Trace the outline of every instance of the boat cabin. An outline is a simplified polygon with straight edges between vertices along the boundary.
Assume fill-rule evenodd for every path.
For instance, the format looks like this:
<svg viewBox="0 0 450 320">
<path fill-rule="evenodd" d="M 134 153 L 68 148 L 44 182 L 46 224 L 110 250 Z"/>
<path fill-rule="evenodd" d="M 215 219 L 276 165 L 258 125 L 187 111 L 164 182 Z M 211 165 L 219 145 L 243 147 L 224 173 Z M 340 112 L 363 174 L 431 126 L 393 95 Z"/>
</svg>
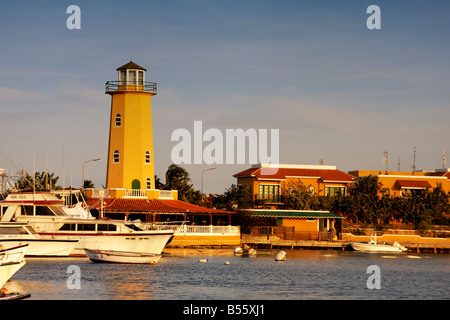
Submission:
<svg viewBox="0 0 450 320">
<path fill-rule="evenodd" d="M 32 193 L 34 192 L 28 192 L 24 193 L 10 193 L 5 200 L 0 203 L 1 208 L 0 213 L 1 221 L 4 222 L 16 221 L 20 216 L 37 217 L 61 216 L 62 217 L 67 216 L 63 209 L 64 201 L 60 199 L 48 192 Z"/>
</svg>

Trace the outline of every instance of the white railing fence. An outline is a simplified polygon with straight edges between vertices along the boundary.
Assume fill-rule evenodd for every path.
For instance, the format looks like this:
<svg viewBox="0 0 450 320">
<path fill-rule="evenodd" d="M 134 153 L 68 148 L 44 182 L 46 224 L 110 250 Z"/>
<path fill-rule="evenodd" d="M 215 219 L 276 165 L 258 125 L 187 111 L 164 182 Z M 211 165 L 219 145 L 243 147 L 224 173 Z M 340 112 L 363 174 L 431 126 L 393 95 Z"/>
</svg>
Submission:
<svg viewBox="0 0 450 320">
<path fill-rule="evenodd" d="M 226 226 L 204 225 L 201 226 L 197 225 L 187 225 L 183 222 L 155 222 L 151 223 L 142 223 L 136 224 L 140 229 L 145 230 L 174 230 L 175 234 L 236 234 L 240 234 L 240 226 L 232 226 L 230 225 Z"/>
</svg>

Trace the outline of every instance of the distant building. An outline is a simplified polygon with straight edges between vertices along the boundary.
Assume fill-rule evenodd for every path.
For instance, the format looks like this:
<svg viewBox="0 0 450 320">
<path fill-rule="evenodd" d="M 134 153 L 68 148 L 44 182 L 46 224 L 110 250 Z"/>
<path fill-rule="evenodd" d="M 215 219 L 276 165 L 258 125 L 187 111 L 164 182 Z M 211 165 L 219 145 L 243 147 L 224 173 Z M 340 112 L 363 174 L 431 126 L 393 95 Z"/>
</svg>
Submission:
<svg viewBox="0 0 450 320">
<path fill-rule="evenodd" d="M 338 194 L 347 195 L 352 182 L 354 178 L 352 175 L 339 170 L 335 166 L 315 165 L 289 165 L 283 164 L 277 165 L 277 172 L 273 174 L 269 171 L 261 170 L 266 167 L 270 169 L 269 165 L 262 164 L 255 165 L 248 169 L 233 175 L 237 179 L 237 183 L 251 188 L 255 200 L 263 200 L 266 204 L 270 204 L 276 207 L 280 207 L 284 205 L 284 194 L 289 191 L 289 188 L 299 181 L 308 189 L 311 194 L 329 196 L 333 196 Z"/>
<path fill-rule="evenodd" d="M 340 237 L 342 230 L 342 221 L 344 217 L 327 211 L 307 210 L 278 210 L 256 209 L 246 209 L 241 211 L 253 219 L 259 219 L 264 218 L 268 226 L 280 226 L 285 227 L 280 231 L 275 228 L 271 228 L 271 232 L 286 239 L 297 240 L 331 240 L 335 236 Z M 252 229 L 252 233 L 258 230 L 268 230 L 263 227 L 256 227 Z M 287 232 L 291 234 L 282 234 Z"/>
<path fill-rule="evenodd" d="M 292 234 L 289 238 L 293 237 L 298 240 L 327 240 L 331 238 L 332 231 L 339 235 L 341 231 L 343 217 L 328 211 L 300 210 L 283 210 L 285 205 L 284 195 L 290 192 L 292 188 L 300 181 L 312 195 L 330 196 L 341 195 L 347 195 L 350 187 L 355 177 L 338 169 L 334 166 L 314 165 L 290 165 L 284 164 L 276 165 L 276 173 L 269 170 L 262 170 L 271 168 L 271 165 L 259 164 L 234 175 L 237 179 L 237 183 L 249 187 L 252 191 L 253 197 L 257 204 L 260 199 L 264 209 L 258 209 L 242 210 L 253 219 L 273 219 L 271 225 L 277 225 L 287 228 L 282 231 L 291 230 Z"/>
<path fill-rule="evenodd" d="M 450 169 L 438 169 L 434 171 L 417 171 L 413 172 L 409 171 L 387 171 L 359 170 L 348 172 L 356 177 L 372 176 L 376 176 L 382 185 L 382 189 L 379 195 L 386 194 L 396 197 L 407 196 L 413 193 L 421 193 L 426 190 L 430 190 L 440 185 L 446 193 L 450 192 Z"/>
</svg>

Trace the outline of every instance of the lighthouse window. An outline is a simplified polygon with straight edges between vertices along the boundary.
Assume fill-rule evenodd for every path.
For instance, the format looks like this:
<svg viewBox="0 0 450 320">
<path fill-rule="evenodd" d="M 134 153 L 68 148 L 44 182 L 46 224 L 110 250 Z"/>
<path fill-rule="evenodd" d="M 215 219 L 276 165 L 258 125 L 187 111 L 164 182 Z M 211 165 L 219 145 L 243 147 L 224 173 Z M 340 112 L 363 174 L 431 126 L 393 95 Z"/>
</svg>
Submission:
<svg viewBox="0 0 450 320">
<path fill-rule="evenodd" d="M 113 156 L 113 163 L 119 163 L 120 158 L 119 151 L 117 150 L 115 150 Z"/>
<path fill-rule="evenodd" d="M 126 84 L 126 70 L 121 70 L 120 73 L 120 79 L 119 79 L 121 82 L 121 84 Z"/>
<path fill-rule="evenodd" d="M 136 84 L 136 71 L 129 71 L 129 84 Z"/>
<path fill-rule="evenodd" d="M 121 125 L 121 114 L 116 114 L 115 119 L 115 125 L 116 127 L 120 127 Z"/>
<path fill-rule="evenodd" d="M 151 163 L 151 156 L 149 151 L 146 151 L 145 154 L 145 163 Z"/>
<path fill-rule="evenodd" d="M 138 83 L 139 85 L 143 85 L 144 79 L 144 75 L 143 71 L 138 71 Z"/>
<path fill-rule="evenodd" d="M 151 179 L 149 178 L 148 177 L 146 181 L 147 187 L 147 189 L 152 189 Z"/>
</svg>

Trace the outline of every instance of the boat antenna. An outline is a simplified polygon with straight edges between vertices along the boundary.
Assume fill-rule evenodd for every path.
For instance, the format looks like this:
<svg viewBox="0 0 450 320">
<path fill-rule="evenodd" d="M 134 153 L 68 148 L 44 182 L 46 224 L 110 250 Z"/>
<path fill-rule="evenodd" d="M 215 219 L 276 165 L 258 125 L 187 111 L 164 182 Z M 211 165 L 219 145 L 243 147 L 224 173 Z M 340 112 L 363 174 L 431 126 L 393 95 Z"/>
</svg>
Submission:
<svg viewBox="0 0 450 320">
<path fill-rule="evenodd" d="M 35 145 L 33 145 L 33 202 L 35 201 L 35 197 L 36 181 L 36 177 L 35 160 Z"/>
<path fill-rule="evenodd" d="M 65 133 L 64 131 L 63 140 L 62 154 L 63 160 L 62 158 L 63 162 L 63 187 L 62 185 L 63 194 L 64 196 L 65 184 Z"/>
<path fill-rule="evenodd" d="M 49 179 L 48 164 L 48 150 L 47 148 L 46 161 L 46 175 L 45 182 L 45 186 L 44 190 L 45 189 L 49 188 L 47 189 L 50 191 Z"/>
<path fill-rule="evenodd" d="M 441 168 L 445 169 L 446 167 L 446 159 L 445 146 L 443 149 L 443 167 Z"/>
<path fill-rule="evenodd" d="M 384 156 L 383 163 L 384 161 L 386 165 L 385 169 L 385 173 L 388 174 L 389 158 L 388 154 L 388 150 L 385 150 L 384 152 Z"/>
</svg>

